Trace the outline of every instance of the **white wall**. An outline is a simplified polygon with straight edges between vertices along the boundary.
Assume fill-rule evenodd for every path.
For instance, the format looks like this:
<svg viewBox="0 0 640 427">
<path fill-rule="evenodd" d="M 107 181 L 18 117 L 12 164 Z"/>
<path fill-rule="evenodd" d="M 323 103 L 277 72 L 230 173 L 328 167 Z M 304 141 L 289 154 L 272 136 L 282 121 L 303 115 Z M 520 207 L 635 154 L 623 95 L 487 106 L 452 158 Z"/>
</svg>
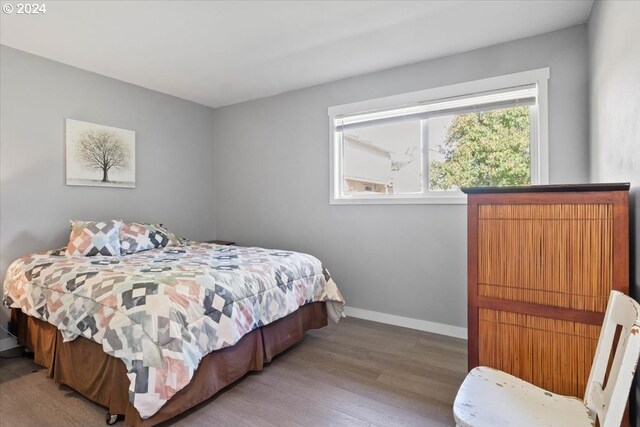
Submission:
<svg viewBox="0 0 640 427">
<path fill-rule="evenodd" d="M 27 253 L 64 246 L 69 239 L 69 219 L 99 219 L 122 218 L 126 220 L 161 222 L 179 234 L 198 239 L 212 238 L 215 233 L 214 194 L 212 109 L 75 68 L 10 48 L 0 46 L 0 277 L 2 281 L 10 262 Z M 64 184 L 64 118 L 72 118 L 136 131 L 136 170 L 137 180 L 135 189 L 84 187 L 69 187 Z M 7 309 L 0 310 L 0 321 L 4 328 L 7 324 Z"/>
<path fill-rule="evenodd" d="M 591 161 L 591 175 L 594 181 L 631 181 L 634 186 L 640 186 L 640 2 L 620 1 L 596 1 L 589 22 L 589 70 Z"/>
<path fill-rule="evenodd" d="M 587 66 L 587 26 L 582 25 L 534 37 L 278 95 L 214 110 L 216 205 L 216 232 L 218 238 L 231 239 L 243 244 L 305 251 L 318 256 L 329 267 L 349 306 L 466 328 L 466 206 L 457 205 L 329 205 L 329 128 L 327 108 L 331 106 L 505 74 L 546 67 L 552 69 L 549 83 L 550 145 L 550 179 L 552 183 L 574 183 L 588 181 Z"/>
<path fill-rule="evenodd" d="M 591 179 L 595 182 L 631 182 L 631 293 L 636 299 L 640 299 L 640 2 L 626 1 L 596 1 L 592 10 L 588 24 L 589 50 L 589 70 Z M 632 409 L 632 419 L 640 427 L 640 414 L 636 405 L 640 400 L 640 378 L 636 376 L 635 400 L 636 404 Z"/>
</svg>

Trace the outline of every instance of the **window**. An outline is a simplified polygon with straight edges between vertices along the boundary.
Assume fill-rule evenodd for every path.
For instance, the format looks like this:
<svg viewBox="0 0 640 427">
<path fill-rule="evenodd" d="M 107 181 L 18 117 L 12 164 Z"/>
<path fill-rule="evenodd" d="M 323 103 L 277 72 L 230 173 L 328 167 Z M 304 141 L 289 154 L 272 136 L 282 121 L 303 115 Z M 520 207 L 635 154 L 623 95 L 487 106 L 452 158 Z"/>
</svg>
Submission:
<svg viewBox="0 0 640 427">
<path fill-rule="evenodd" d="M 466 198 L 460 191 L 460 187 L 543 184 L 548 182 L 547 155 L 547 91 L 548 69 L 541 69 L 330 108 L 332 166 L 331 203 L 466 203 Z"/>
</svg>

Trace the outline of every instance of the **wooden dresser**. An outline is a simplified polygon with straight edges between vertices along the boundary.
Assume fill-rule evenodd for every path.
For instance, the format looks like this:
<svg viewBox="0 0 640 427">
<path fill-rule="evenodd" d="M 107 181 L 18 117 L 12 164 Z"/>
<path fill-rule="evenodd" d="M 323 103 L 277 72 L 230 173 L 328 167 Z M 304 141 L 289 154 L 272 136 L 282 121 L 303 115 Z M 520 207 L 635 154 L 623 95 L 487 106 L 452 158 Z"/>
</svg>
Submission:
<svg viewBox="0 0 640 427">
<path fill-rule="evenodd" d="M 476 188 L 462 189 L 468 196 L 468 323 L 469 369 L 481 365 L 498 368 L 555 393 L 583 397 L 610 290 L 615 289 L 628 294 L 629 282 L 629 184 L 582 184 L 520 187 Z"/>
</svg>

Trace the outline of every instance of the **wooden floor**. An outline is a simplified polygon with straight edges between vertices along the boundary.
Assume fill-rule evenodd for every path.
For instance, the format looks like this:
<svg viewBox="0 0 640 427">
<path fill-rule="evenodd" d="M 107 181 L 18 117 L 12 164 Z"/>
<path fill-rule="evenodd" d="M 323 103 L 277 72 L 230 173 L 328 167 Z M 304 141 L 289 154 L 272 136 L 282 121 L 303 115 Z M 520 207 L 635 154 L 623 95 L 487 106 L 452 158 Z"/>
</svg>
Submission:
<svg viewBox="0 0 640 427">
<path fill-rule="evenodd" d="M 456 392 L 466 373 L 466 341 L 347 317 L 338 324 L 308 333 L 303 341 L 277 358 L 261 372 L 250 374 L 218 395 L 179 417 L 163 424 L 164 426 L 453 426 L 452 405 Z M 104 426 L 105 409 L 80 396 L 67 387 L 56 384 L 46 376 L 46 372 L 27 358 L 0 359 L 0 426 L 65 426 Z M 121 421 L 115 425 L 123 426 Z"/>
</svg>

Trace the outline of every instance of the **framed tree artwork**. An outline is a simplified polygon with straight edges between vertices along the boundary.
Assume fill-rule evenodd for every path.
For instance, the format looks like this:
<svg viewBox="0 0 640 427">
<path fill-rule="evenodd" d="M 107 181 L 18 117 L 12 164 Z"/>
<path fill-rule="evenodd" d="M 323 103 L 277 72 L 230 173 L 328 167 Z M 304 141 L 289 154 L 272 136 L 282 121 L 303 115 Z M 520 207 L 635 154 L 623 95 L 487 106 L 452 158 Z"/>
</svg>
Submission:
<svg viewBox="0 0 640 427">
<path fill-rule="evenodd" d="M 65 126 L 66 185 L 135 188 L 135 131 L 70 119 L 66 119 Z"/>
</svg>

